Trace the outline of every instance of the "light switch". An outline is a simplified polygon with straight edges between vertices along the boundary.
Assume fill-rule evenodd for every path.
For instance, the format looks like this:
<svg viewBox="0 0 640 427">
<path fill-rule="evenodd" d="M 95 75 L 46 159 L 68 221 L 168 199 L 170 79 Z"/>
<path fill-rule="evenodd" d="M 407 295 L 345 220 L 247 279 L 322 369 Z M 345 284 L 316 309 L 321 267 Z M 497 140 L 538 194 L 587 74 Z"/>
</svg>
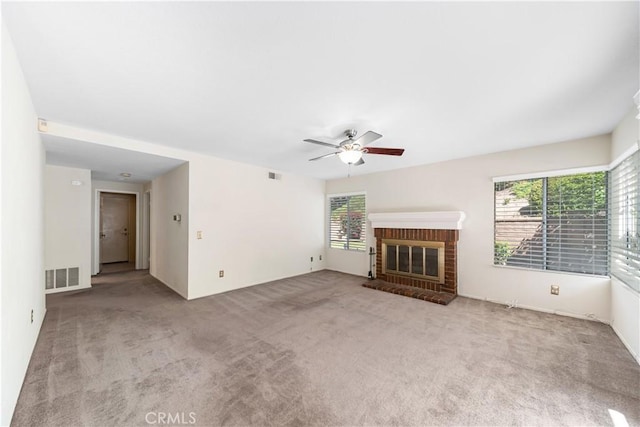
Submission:
<svg viewBox="0 0 640 427">
<path fill-rule="evenodd" d="M 197 239 L 202 239 L 202 231 L 197 231 Z"/>
</svg>

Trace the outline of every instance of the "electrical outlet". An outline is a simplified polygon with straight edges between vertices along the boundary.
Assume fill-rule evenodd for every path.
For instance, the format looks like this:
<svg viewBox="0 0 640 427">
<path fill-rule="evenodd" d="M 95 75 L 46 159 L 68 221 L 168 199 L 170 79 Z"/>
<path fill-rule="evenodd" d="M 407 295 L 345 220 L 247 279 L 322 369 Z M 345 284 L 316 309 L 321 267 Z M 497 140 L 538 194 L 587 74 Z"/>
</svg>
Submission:
<svg viewBox="0 0 640 427">
<path fill-rule="evenodd" d="M 219 276 L 220 278 L 224 277 L 224 270 L 220 270 L 219 272 Z"/>
<path fill-rule="evenodd" d="M 550 293 L 553 295 L 559 295 L 559 285 L 551 285 Z"/>
<path fill-rule="evenodd" d="M 32 308 L 31 313 L 31 323 L 33 323 L 34 319 L 34 311 Z"/>
</svg>

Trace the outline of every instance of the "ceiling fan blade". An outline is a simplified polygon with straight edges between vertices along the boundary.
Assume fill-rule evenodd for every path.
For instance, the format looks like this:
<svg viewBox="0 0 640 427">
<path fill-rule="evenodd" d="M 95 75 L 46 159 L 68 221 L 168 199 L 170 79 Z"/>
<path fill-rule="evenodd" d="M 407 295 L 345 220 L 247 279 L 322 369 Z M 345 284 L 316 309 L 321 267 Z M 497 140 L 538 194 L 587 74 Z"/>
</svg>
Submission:
<svg viewBox="0 0 640 427">
<path fill-rule="evenodd" d="M 358 138 L 353 141 L 353 142 L 358 144 L 363 147 L 364 146 L 382 137 L 382 135 L 372 131 L 368 131 Z"/>
<path fill-rule="evenodd" d="M 307 142 L 317 144 L 334 148 L 341 148 L 337 145 L 325 142 L 312 139 L 305 139 L 304 142 Z"/>
<path fill-rule="evenodd" d="M 354 163 L 354 166 L 358 166 L 361 165 L 365 163 L 365 161 L 361 158 L 358 162 Z"/>
<path fill-rule="evenodd" d="M 329 157 L 339 154 L 339 152 L 335 152 L 333 153 L 332 153 L 321 156 L 315 158 L 309 159 L 309 161 L 313 161 L 318 160 Z"/>
<path fill-rule="evenodd" d="M 401 156 L 405 150 L 401 148 L 390 148 L 374 147 L 370 147 L 365 150 L 369 154 L 377 154 L 386 155 Z"/>
</svg>

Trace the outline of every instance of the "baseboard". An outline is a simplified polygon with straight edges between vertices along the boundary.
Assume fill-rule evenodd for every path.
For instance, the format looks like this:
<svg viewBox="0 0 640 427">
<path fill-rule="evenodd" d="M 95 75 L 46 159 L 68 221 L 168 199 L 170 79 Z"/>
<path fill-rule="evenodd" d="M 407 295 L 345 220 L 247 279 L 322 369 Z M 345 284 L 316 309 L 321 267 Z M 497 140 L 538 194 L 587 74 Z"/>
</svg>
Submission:
<svg viewBox="0 0 640 427">
<path fill-rule="evenodd" d="M 611 324 L 612 329 L 629 352 L 639 365 L 640 365 L 640 354 L 636 353 L 629 344 L 624 337 L 616 327 L 614 324 Z"/>
<path fill-rule="evenodd" d="M 257 286 L 276 281 L 304 275 L 309 274 L 315 273 L 321 271 L 328 270 L 324 267 L 318 269 L 293 275 L 294 276 L 284 276 L 278 277 L 264 281 L 261 281 L 256 283 L 252 283 L 238 287 L 230 289 L 226 289 L 216 292 L 204 295 L 192 296 L 186 299 L 190 301 L 215 295 L 220 295 L 228 292 L 232 292 L 236 290 Z"/>
<path fill-rule="evenodd" d="M 184 295 L 162 280 L 155 276 L 150 273 L 149 273 L 153 278 L 157 280 L 165 286 L 186 300 L 188 300 L 187 296 Z"/>
<path fill-rule="evenodd" d="M 520 308 L 535 311 L 552 314 L 575 318 L 586 320 L 595 321 L 609 325 L 610 321 L 601 319 L 594 316 L 585 315 L 577 313 L 570 312 L 566 312 L 559 310 L 555 310 L 533 306 L 520 304 L 516 304 L 513 308 Z M 493 300 L 485 297 L 476 296 L 476 295 L 458 293 L 458 296 L 465 297 L 473 299 L 485 301 L 498 304 L 508 306 L 513 305 L 508 301 Z"/>
<path fill-rule="evenodd" d="M 601 322 L 609 325 L 637 363 L 640 365 L 640 354 L 636 353 L 620 332 L 615 325 L 610 322 L 580 314 L 563 312 L 561 311 L 542 308 L 524 305 L 516 305 L 517 308 L 522 308 L 530 310 L 559 315 L 581 319 Z M 483 297 L 467 294 L 457 294 L 460 296 L 483 301 L 509 306 L 510 302 L 493 300 Z"/>
<path fill-rule="evenodd" d="M 61 293 L 65 292 L 69 292 L 81 290 L 84 290 L 92 288 L 91 284 L 88 285 L 60 288 L 45 290 L 45 295 Z"/>
</svg>

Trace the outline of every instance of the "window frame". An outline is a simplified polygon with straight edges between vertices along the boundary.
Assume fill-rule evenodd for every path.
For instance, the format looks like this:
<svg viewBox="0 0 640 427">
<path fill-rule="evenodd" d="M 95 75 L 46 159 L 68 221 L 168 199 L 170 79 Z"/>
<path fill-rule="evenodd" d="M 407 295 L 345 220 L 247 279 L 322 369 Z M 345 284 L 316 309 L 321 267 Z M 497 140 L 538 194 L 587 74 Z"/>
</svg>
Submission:
<svg viewBox="0 0 640 427">
<path fill-rule="evenodd" d="M 354 252 L 365 253 L 367 252 L 367 239 L 368 231 L 367 208 L 367 195 L 366 191 L 356 191 L 354 192 L 327 194 L 326 203 L 326 212 L 325 219 L 327 222 L 327 229 L 326 233 L 327 239 L 327 245 L 328 249 L 333 249 L 337 250 Z M 332 247 L 331 209 L 331 200 L 335 198 L 344 197 L 352 197 L 355 196 L 364 196 L 364 203 L 363 222 L 362 233 L 364 233 L 364 239 L 361 239 L 363 247 L 362 249 L 358 248 L 351 248 L 349 244 L 348 248 Z"/>
</svg>

